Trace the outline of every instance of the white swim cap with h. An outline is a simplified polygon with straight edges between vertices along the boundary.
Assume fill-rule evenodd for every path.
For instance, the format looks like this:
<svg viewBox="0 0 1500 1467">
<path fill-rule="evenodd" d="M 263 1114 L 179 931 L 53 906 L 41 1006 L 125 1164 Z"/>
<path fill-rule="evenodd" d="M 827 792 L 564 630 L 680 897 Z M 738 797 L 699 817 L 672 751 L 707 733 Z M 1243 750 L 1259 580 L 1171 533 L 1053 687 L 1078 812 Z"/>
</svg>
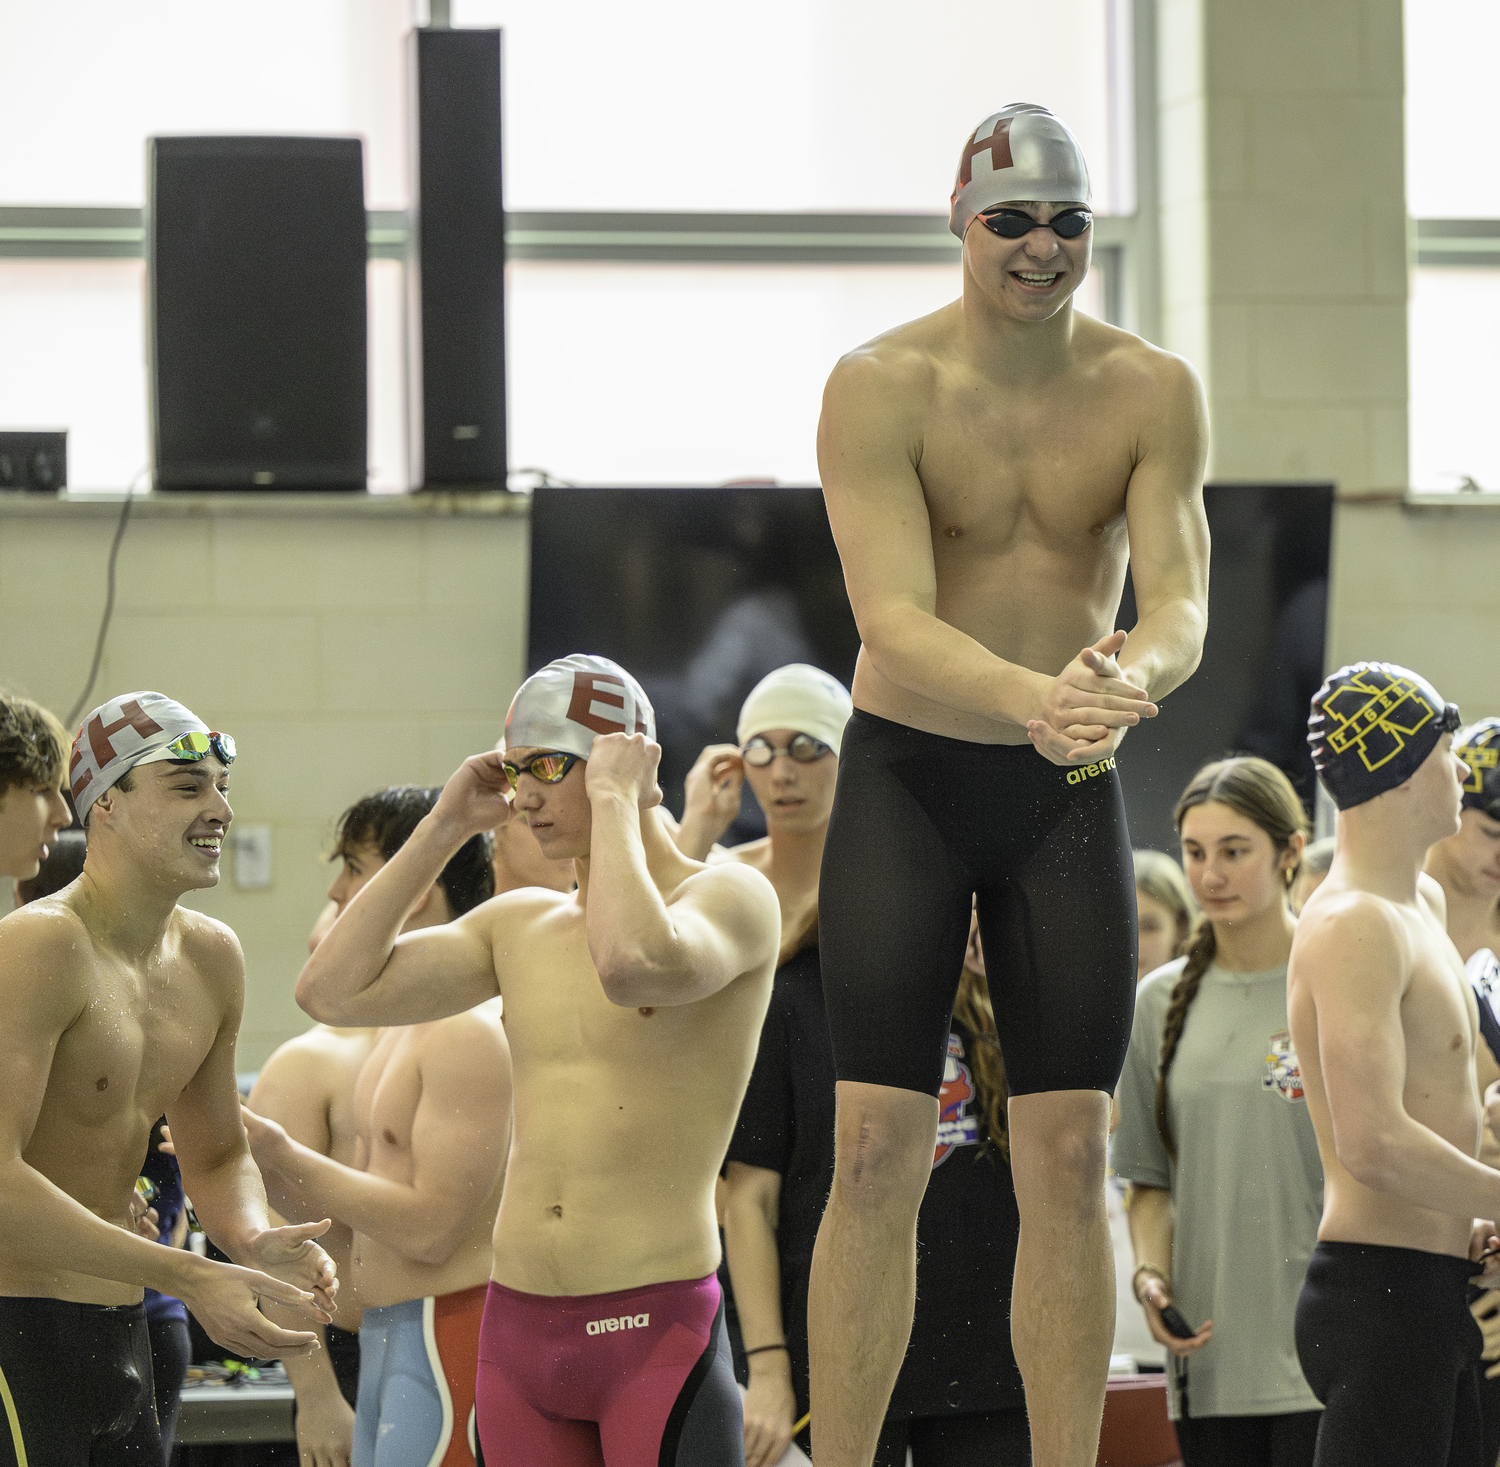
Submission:
<svg viewBox="0 0 1500 1467">
<path fill-rule="evenodd" d="M 616 662 L 591 654 L 575 654 L 553 661 L 527 679 L 516 694 L 505 719 L 503 748 L 535 748 L 589 757 L 594 739 L 601 734 L 642 733 L 649 739 L 655 739 L 654 711 L 641 685 Z"/>
<path fill-rule="evenodd" d="M 758 683 L 743 703 L 737 727 L 737 739 L 740 744 L 770 729 L 788 729 L 812 736 L 839 752 L 843 730 L 853 710 L 850 694 L 839 681 L 821 669 L 808 664 L 788 664 L 771 672 Z"/>
<path fill-rule="evenodd" d="M 100 705 L 83 720 L 73 743 L 69 769 L 71 791 L 79 820 L 84 820 L 93 803 L 132 769 L 139 765 L 173 758 L 166 746 L 187 732 L 210 732 L 208 725 L 181 704 L 157 692 L 143 691 L 119 696 Z"/>
<path fill-rule="evenodd" d="M 950 202 L 950 229 L 961 241 L 977 214 L 1007 202 L 1089 203 L 1091 194 L 1088 170 L 1081 147 L 1066 126 L 1052 112 L 1036 104 L 1014 103 L 983 120 L 965 144 Z"/>
</svg>

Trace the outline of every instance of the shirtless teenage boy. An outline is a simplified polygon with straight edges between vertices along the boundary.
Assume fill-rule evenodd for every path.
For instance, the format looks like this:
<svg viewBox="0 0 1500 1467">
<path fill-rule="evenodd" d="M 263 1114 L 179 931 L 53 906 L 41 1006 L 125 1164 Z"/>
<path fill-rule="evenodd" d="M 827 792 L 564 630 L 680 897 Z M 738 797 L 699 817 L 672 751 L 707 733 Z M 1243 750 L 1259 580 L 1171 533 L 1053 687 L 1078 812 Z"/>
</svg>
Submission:
<svg viewBox="0 0 1500 1467">
<path fill-rule="evenodd" d="M 1133 868 L 1113 759 L 1122 735 L 1197 667 L 1205 628 L 1208 544 L 1200 492 L 1207 445 L 1202 390 L 1186 362 L 1071 309 L 1091 256 L 1088 170 L 1074 137 L 1046 109 L 1017 103 L 986 119 L 963 149 L 950 223 L 963 242 L 963 298 L 849 353 L 828 380 L 818 438 L 822 484 L 862 642 L 820 888 L 824 983 L 840 1082 L 836 1181 L 817 1243 L 812 1283 L 812 1438 L 819 1467 L 867 1467 L 913 1314 L 915 1218 L 931 1167 L 951 1007 L 976 897 L 1007 1077 L 1015 1189 L 1022 1219 L 1011 1323 L 1039 1467 L 1093 1464 L 1113 1327 L 1112 1255 L 1103 1193 L 1108 1104 L 1129 1040 L 1135 967 Z M 1128 637 L 1112 630 L 1129 558 L 1140 618 Z"/>
<path fill-rule="evenodd" d="M 1445 926 L 1441 888 L 1421 871 L 1429 847 L 1459 828 L 1460 782 L 1469 771 L 1450 751 L 1459 712 L 1417 674 L 1391 664 L 1359 663 L 1333 673 L 1313 699 L 1308 735 L 1319 775 L 1338 808 L 1333 864 L 1299 918 L 1289 963 L 1287 1012 L 1326 1177 L 1323 1218 L 1297 1311 L 1296 1342 L 1306 1379 L 1326 1407 L 1319 1428 L 1316 1467 L 1481 1467 L 1482 1443 L 1475 1368 L 1482 1340 L 1467 1306 L 1467 1287 L 1500 1209 L 1500 1174 L 1477 1161 L 1481 1113 L 1473 1066 L 1478 1021 L 1474 994 Z"/>
<path fill-rule="evenodd" d="M 369 1035 L 373 1044 L 346 1097 L 356 1133 L 352 1157 L 337 1158 L 256 1114 L 254 1095 L 244 1117 L 253 1152 L 269 1183 L 303 1199 L 300 1210 L 334 1216 L 353 1229 L 352 1262 L 346 1281 L 360 1303 L 360 1378 L 351 1458 L 356 1467 L 373 1467 L 379 1461 L 473 1467 L 473 1414 L 479 1331 L 492 1255 L 491 1239 L 509 1137 L 510 1064 L 496 1000 L 472 1010 L 428 1023 L 393 1028 L 322 1032 Z M 336 843 L 343 868 L 328 893 L 341 911 L 400 848 L 438 800 L 437 788 L 406 786 L 379 791 L 360 800 L 340 818 Z M 447 923 L 488 899 L 493 891 L 491 839 L 482 833 L 465 842 L 414 906 L 401 929 L 408 932 Z"/>
<path fill-rule="evenodd" d="M 234 743 L 161 694 L 143 692 L 112 699 L 84 719 L 69 764 L 75 805 L 90 834 L 84 873 L 74 884 L 0 920 L 0 1122 L 0 1368 L 7 1388 L 0 1451 L 49 1467 L 161 1464 L 141 1286 L 181 1298 L 217 1341 L 246 1356 L 284 1356 L 315 1348 L 315 1335 L 276 1327 L 255 1308 L 259 1298 L 295 1305 L 326 1324 L 333 1306 L 334 1266 L 314 1240 L 328 1223 L 270 1229 L 264 1192 L 241 1128 L 233 1058 L 243 996 L 243 958 L 229 928 L 176 904 L 181 893 L 215 885 L 222 839 L 233 815 L 225 795 Z M 134 1231 L 130 1206 L 154 1121 L 165 1111 L 171 1121 L 184 1182 L 212 1239 L 241 1266 L 222 1264 L 149 1242 Z"/>
<path fill-rule="evenodd" d="M 741 1413 L 722 1325 L 713 1188 L 756 1051 L 778 947 L 777 897 L 763 876 L 738 862 L 705 867 L 680 855 L 658 815 L 653 715 L 642 689 L 624 670 L 600 657 L 575 656 L 552 663 L 522 684 L 506 720 L 505 752 L 473 756 L 450 778 L 434 811 L 344 912 L 305 969 L 298 1000 L 324 1023 L 412 1023 L 456 1013 L 501 994 L 514 1069 L 514 1127 L 505 1188 L 494 1233 L 494 1268 L 480 1345 L 479 1431 L 487 1467 L 740 1463 Z M 579 888 L 569 895 L 534 887 L 507 893 L 448 925 L 397 936 L 405 915 L 464 839 L 503 820 L 510 784 L 547 858 L 573 857 Z"/>
</svg>

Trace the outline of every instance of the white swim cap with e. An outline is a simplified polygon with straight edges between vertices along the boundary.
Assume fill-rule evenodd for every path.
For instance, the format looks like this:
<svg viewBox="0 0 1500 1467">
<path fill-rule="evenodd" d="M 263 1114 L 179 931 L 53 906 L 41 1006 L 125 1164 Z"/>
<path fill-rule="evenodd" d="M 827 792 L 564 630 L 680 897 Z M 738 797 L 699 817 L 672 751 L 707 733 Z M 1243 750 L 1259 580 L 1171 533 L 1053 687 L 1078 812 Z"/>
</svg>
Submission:
<svg viewBox="0 0 1500 1467">
<path fill-rule="evenodd" d="M 966 142 L 950 202 L 950 229 L 961 241 L 977 214 L 1007 202 L 1089 203 L 1091 195 L 1088 171 L 1082 149 L 1067 127 L 1047 109 L 1035 104 L 1014 103 L 985 119 Z"/>
<path fill-rule="evenodd" d="M 73 743 L 69 771 L 71 791 L 80 822 L 96 800 L 137 765 L 172 758 L 166 746 L 187 732 L 210 732 L 208 725 L 181 704 L 157 692 L 143 691 L 122 695 L 100 705 L 83 720 Z"/>
<path fill-rule="evenodd" d="M 589 757 L 594 739 L 601 734 L 642 733 L 649 739 L 655 739 L 654 711 L 641 685 L 616 662 L 592 654 L 575 654 L 552 662 L 528 678 L 515 695 L 505 721 L 503 748 L 535 748 Z"/>
<path fill-rule="evenodd" d="M 742 706 L 736 733 L 739 744 L 767 730 L 786 729 L 812 736 L 839 752 L 843 730 L 853 710 L 850 694 L 839 681 L 818 667 L 801 663 L 786 665 L 769 673 L 753 689 Z"/>
</svg>

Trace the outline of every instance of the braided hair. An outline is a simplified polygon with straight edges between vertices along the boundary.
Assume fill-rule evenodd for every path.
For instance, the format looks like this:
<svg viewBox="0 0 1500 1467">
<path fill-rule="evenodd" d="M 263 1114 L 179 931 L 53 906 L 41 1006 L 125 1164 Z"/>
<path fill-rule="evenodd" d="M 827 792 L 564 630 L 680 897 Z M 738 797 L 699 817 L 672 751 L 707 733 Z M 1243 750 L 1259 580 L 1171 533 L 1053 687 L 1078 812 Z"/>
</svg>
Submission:
<svg viewBox="0 0 1500 1467">
<path fill-rule="evenodd" d="M 997 1150 L 1007 1165 L 1011 1162 L 1008 1123 L 1008 1084 L 985 972 L 965 961 L 954 1005 L 954 1017 L 968 1028 L 974 1042 L 974 1048 L 968 1057 L 987 1134 L 983 1150 Z"/>
<path fill-rule="evenodd" d="M 1174 809 L 1173 818 L 1180 833 L 1187 811 L 1209 802 L 1224 804 L 1253 822 L 1268 835 L 1278 855 L 1286 850 L 1296 832 L 1306 833 L 1309 827 L 1306 813 L 1292 783 L 1282 771 L 1265 760 L 1255 757 L 1235 757 L 1207 764 L 1193 777 Z M 1186 945 L 1186 962 L 1172 993 L 1165 1017 L 1155 1096 L 1155 1117 L 1158 1133 L 1173 1162 L 1178 1155 L 1168 1116 L 1168 1074 L 1176 1054 L 1190 1008 L 1199 991 L 1203 977 L 1216 958 L 1217 942 L 1214 927 L 1206 917 L 1200 917 Z M 1289 890 L 1299 867 L 1295 864 L 1283 874 Z"/>
</svg>

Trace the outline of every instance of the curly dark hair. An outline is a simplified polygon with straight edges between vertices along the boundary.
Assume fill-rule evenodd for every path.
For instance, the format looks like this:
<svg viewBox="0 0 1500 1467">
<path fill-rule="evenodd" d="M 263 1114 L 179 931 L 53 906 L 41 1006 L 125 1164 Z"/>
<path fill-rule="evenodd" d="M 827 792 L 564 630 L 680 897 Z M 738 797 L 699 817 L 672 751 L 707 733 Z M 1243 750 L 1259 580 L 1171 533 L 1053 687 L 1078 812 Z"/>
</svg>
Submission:
<svg viewBox="0 0 1500 1467">
<path fill-rule="evenodd" d="M 363 797 L 343 813 L 337 822 L 332 857 L 340 857 L 363 845 L 378 849 L 384 861 L 392 858 L 436 804 L 442 788 L 409 785 L 387 788 Z M 465 842 L 445 866 L 437 879 L 455 918 L 469 911 L 494 895 L 493 836 L 486 831 Z"/>
<path fill-rule="evenodd" d="M 0 796 L 13 787 L 28 783 L 50 785 L 59 782 L 67 768 L 69 753 L 69 739 L 59 720 L 45 708 L 29 699 L 0 692 Z"/>
</svg>

